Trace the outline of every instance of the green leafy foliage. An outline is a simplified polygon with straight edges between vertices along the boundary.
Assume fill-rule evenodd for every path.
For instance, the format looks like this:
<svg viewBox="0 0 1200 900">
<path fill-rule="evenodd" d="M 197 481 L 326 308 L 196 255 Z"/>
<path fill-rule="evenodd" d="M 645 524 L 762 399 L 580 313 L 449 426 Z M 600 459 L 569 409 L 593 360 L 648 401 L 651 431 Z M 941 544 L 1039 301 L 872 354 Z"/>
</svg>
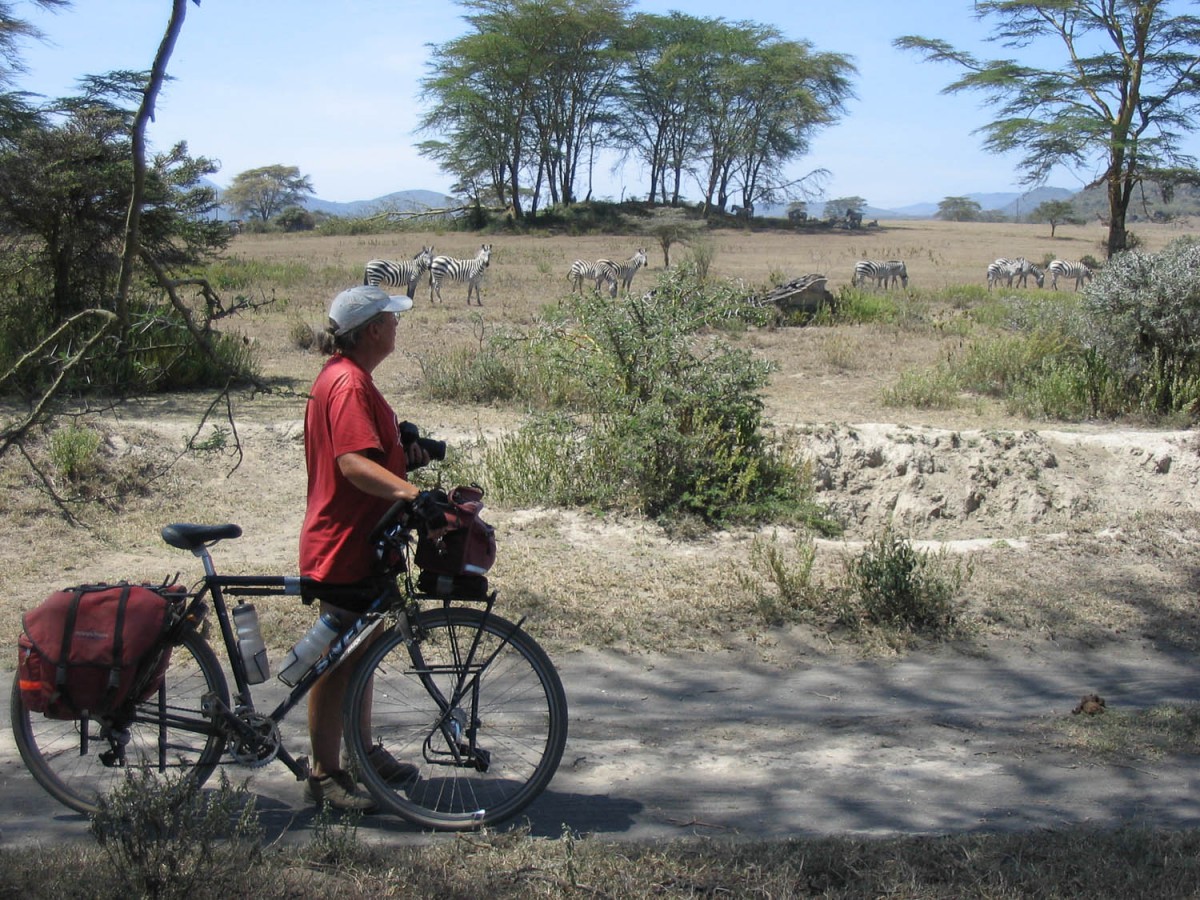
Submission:
<svg viewBox="0 0 1200 900">
<path fill-rule="evenodd" d="M 1182 238 L 1157 255 L 1131 251 L 1115 256 L 1084 290 L 1084 339 L 1110 373 L 1118 373 L 1126 394 L 1149 413 L 1166 414 L 1179 410 L 1200 411 L 1200 295 L 1200 243 Z"/>
<path fill-rule="evenodd" d="M 844 603 L 839 619 L 851 628 L 878 627 L 896 632 L 921 632 L 935 635 L 950 632 L 957 619 L 955 596 L 970 572 L 949 560 L 944 551 L 938 554 L 916 550 L 911 543 L 889 527 L 874 537 L 862 553 L 847 562 Z"/>
<path fill-rule="evenodd" d="M 422 364 L 444 399 L 496 399 L 502 390 L 539 413 L 515 434 L 484 443 L 481 449 L 489 489 L 508 500 L 631 509 L 666 520 L 694 519 L 711 524 L 781 517 L 785 521 L 824 522 L 811 497 L 811 476 L 795 450 L 768 441 L 760 396 L 772 367 L 717 337 L 711 329 L 746 311 L 731 286 L 702 284 L 693 267 L 679 266 L 662 277 L 653 295 L 612 298 L 589 294 L 565 298 L 520 339 L 505 334 L 483 344 L 477 353 Z"/>
</svg>

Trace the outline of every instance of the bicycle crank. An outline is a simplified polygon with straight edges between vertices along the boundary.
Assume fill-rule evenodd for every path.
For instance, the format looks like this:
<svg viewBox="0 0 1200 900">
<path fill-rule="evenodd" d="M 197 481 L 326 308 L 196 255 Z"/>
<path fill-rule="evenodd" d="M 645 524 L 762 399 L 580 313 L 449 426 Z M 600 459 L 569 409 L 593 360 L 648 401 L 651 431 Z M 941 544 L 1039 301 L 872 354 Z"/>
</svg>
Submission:
<svg viewBox="0 0 1200 900">
<path fill-rule="evenodd" d="M 231 733 L 228 742 L 228 751 L 235 761 L 242 765 L 254 768 L 263 766 L 275 759 L 281 748 L 281 736 L 276 722 L 264 714 L 247 711 L 238 711 L 232 714 Z"/>
</svg>

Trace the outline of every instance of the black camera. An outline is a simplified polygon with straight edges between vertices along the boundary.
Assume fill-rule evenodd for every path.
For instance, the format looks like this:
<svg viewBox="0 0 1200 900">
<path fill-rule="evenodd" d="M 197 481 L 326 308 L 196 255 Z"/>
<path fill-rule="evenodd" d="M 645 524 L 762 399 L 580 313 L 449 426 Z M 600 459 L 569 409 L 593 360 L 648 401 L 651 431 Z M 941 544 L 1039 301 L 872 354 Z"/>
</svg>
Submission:
<svg viewBox="0 0 1200 900">
<path fill-rule="evenodd" d="M 432 461 L 441 461 L 445 459 L 446 449 L 446 442 L 422 437 L 417 426 L 409 421 L 399 422 L 398 428 L 401 445 L 407 449 L 415 442 L 427 453 Z"/>
</svg>

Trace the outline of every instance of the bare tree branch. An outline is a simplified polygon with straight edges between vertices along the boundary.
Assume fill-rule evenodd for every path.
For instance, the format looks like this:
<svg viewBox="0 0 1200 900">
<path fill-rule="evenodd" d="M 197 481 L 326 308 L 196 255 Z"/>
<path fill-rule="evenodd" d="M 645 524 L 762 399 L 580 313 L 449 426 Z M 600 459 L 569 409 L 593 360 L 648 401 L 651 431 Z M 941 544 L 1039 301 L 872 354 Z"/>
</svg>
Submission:
<svg viewBox="0 0 1200 900">
<path fill-rule="evenodd" d="M 29 430 L 41 421 L 66 378 L 75 367 L 87 358 L 90 351 L 106 334 L 117 321 L 117 315 L 107 310 L 93 309 L 80 312 L 64 322 L 34 348 L 21 357 L 0 379 L 0 388 L 17 374 L 19 370 L 32 361 L 41 359 L 44 352 L 77 322 L 93 316 L 101 317 L 102 322 L 93 334 L 88 337 L 78 351 L 63 363 L 51 385 L 44 390 L 31 411 L 20 422 L 0 429 L 0 458 L 13 444 L 22 440 Z"/>
</svg>

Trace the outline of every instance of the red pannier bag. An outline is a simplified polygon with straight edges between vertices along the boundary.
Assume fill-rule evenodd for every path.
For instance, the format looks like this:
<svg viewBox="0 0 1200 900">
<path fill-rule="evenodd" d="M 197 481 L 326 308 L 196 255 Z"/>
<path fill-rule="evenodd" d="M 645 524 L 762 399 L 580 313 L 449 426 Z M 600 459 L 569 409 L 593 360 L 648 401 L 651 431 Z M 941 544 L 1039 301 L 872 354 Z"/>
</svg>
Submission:
<svg viewBox="0 0 1200 900">
<path fill-rule="evenodd" d="M 487 580 L 484 576 L 494 563 L 496 556 L 496 540 L 493 528 L 481 518 L 483 490 L 475 486 L 460 486 L 450 491 L 445 511 L 446 527 L 435 539 L 423 534 L 418 541 L 414 559 L 422 571 L 418 586 L 431 593 L 446 594 L 450 593 L 470 596 L 487 594 Z"/>
<path fill-rule="evenodd" d="M 159 641 L 174 623 L 183 604 L 183 586 L 159 587 L 123 583 L 78 586 L 55 592 L 25 614 L 18 642 L 18 680 L 21 698 L 27 709 L 57 719 L 107 716 L 128 700 L 136 687 L 136 700 L 146 699 L 158 689 L 170 659 L 170 647 Z"/>
</svg>

